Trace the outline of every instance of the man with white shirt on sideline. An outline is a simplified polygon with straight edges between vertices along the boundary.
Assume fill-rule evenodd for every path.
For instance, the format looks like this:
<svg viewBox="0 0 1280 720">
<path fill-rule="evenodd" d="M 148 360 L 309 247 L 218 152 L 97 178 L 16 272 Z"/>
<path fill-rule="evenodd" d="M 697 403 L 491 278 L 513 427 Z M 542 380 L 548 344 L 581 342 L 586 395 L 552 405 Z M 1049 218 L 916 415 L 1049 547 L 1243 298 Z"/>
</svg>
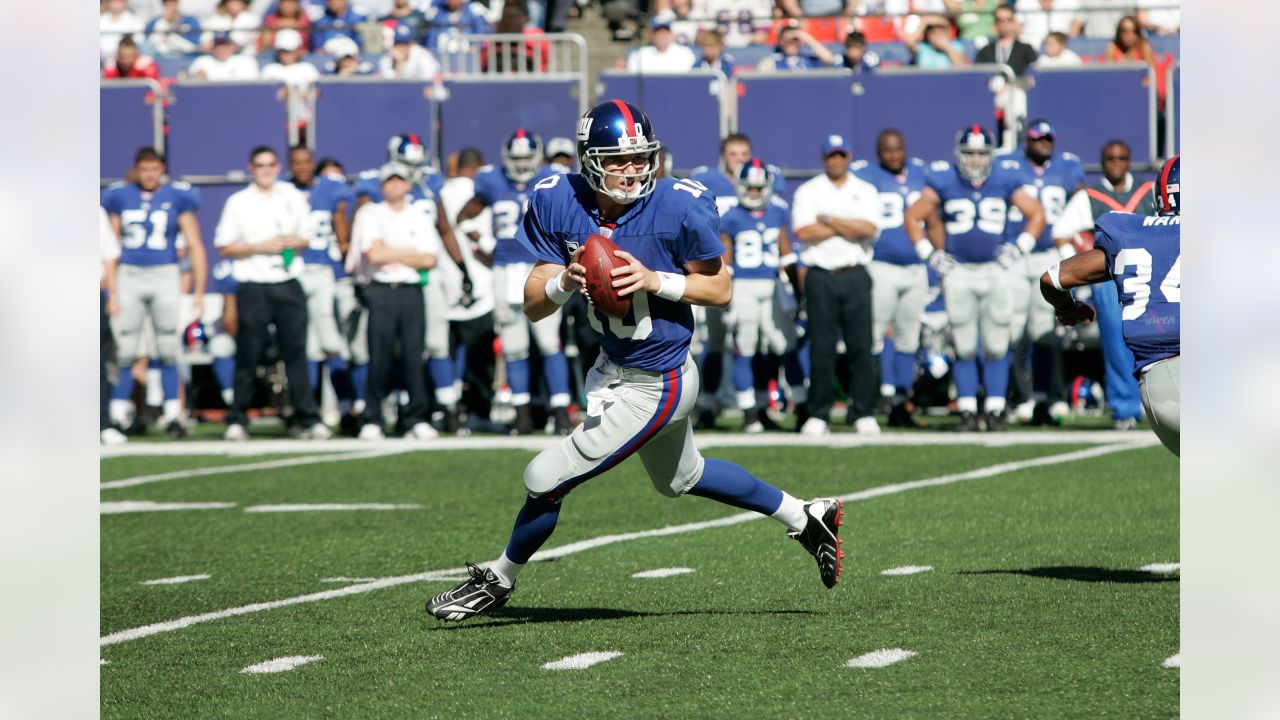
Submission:
<svg viewBox="0 0 1280 720">
<path fill-rule="evenodd" d="M 203 55 L 195 59 L 186 71 L 188 75 L 195 78 L 213 81 L 249 80 L 257 79 L 259 75 L 258 61 L 253 56 L 240 54 L 231 34 L 227 32 L 214 33 L 212 49 L 209 55 Z"/>
<path fill-rule="evenodd" d="M 698 58 L 693 50 L 686 46 L 676 43 L 671 27 L 675 14 L 660 13 L 651 20 L 650 37 L 651 44 L 640 47 L 630 54 L 626 62 L 626 70 L 635 73 L 682 73 L 690 70 L 698 63 Z"/>
<path fill-rule="evenodd" d="M 413 208 L 409 198 L 415 171 L 405 164 L 392 161 L 382 166 L 379 174 L 384 201 L 363 205 L 355 215 L 349 266 L 356 266 L 357 276 L 368 281 L 365 292 L 365 304 L 368 310 L 369 371 L 365 411 L 359 437 L 365 440 L 381 440 L 384 436 L 382 405 L 387 393 L 398 339 L 402 372 L 410 403 L 401 408 L 399 424 L 406 428 L 406 437 L 422 440 L 437 437 L 438 433 L 427 421 L 427 399 L 423 357 L 426 329 L 423 286 L 442 281 L 430 273 L 442 251 L 442 242 L 432 217 Z"/>
<path fill-rule="evenodd" d="M 321 423 L 308 378 L 306 356 L 307 320 L 306 298 L 298 278 L 303 272 L 301 253 L 310 243 L 311 225 L 308 221 L 310 209 L 305 196 L 290 183 L 278 181 L 282 166 L 275 150 L 261 145 L 251 150 L 249 170 L 253 180 L 248 187 L 228 197 L 215 233 L 215 245 L 224 257 L 233 259 L 232 273 L 237 283 L 236 296 L 239 321 L 236 343 L 235 387 L 224 436 L 227 441 L 247 441 L 247 412 L 256 384 L 258 363 L 268 336 L 268 326 L 274 324 L 280 356 L 284 362 L 291 401 L 294 408 L 292 434 L 309 439 L 327 439 L 332 433 Z"/>
<path fill-rule="evenodd" d="M 873 413 L 877 394 L 873 363 L 872 282 L 868 268 L 882 220 L 882 205 L 876 187 L 850 173 L 851 146 L 843 135 L 830 135 L 821 143 L 824 172 L 798 187 L 793 198 L 792 233 L 806 246 L 800 257 L 808 269 L 804 281 L 811 359 L 810 382 L 807 413 L 798 410 L 798 417 L 808 414 L 799 431 L 807 436 L 827 435 L 836 375 L 837 341 L 843 334 L 851 384 L 848 416 L 858 433 L 870 434 L 881 432 Z"/>
</svg>

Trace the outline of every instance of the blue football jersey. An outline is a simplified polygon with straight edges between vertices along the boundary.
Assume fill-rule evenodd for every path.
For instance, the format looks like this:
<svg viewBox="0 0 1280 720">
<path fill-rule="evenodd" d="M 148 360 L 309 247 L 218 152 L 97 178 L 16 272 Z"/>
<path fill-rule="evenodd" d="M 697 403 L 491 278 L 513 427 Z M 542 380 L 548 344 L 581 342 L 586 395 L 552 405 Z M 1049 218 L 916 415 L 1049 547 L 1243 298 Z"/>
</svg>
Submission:
<svg viewBox="0 0 1280 720">
<path fill-rule="evenodd" d="M 719 234 L 719 219 L 711 193 L 704 186 L 689 180 L 660 179 L 653 193 L 633 203 L 610 231 L 598 222 L 595 192 L 580 174 L 554 175 L 537 182 L 517 237 L 539 260 L 567 266 L 570 256 L 593 234 L 610 234 L 612 241 L 634 256 L 650 270 L 682 273 L 687 262 L 720 258 L 725 250 Z M 688 304 L 671 301 L 639 291 L 626 317 L 617 320 L 592 308 L 588 314 L 592 327 L 601 338 L 603 351 L 617 365 L 661 373 L 681 366 L 687 356 L 693 328 L 692 308 Z"/>
<path fill-rule="evenodd" d="M 185 212 L 195 212 L 200 206 L 199 192 L 188 183 L 175 181 L 160 186 L 153 192 L 145 192 L 137 184 L 120 182 L 111 184 L 102 195 L 101 203 L 108 213 L 120 216 L 122 231 L 120 264 L 147 266 L 178 263 L 176 239 L 180 231 L 178 217 Z"/>
<path fill-rule="evenodd" d="M 959 175 L 959 171 L 946 161 L 936 161 L 931 164 L 926 175 L 926 184 L 939 195 L 946 234 L 946 251 L 958 261 L 968 263 L 995 262 L 998 245 L 1005 241 L 1005 228 L 1009 199 L 1022 184 L 1022 175 L 1017 163 L 1006 159 L 998 159 L 993 162 L 991 174 L 981 186 L 975 188 L 971 182 Z"/>
<path fill-rule="evenodd" d="M 874 246 L 874 260 L 904 265 L 923 263 L 906 234 L 904 227 L 905 212 L 920 196 L 925 184 L 926 169 L 923 161 L 912 157 L 905 165 L 902 173 L 898 176 L 879 165 L 860 160 L 851 165 L 851 169 L 857 177 L 871 184 L 877 189 L 882 205 L 882 218 L 879 237 Z"/>
<path fill-rule="evenodd" d="M 496 242 L 492 260 L 495 266 L 535 262 L 535 256 L 515 238 L 528 205 L 529 198 L 536 183 L 551 171 L 542 171 L 530 183 L 514 183 L 501 168 L 486 166 L 475 177 L 475 196 L 483 201 L 492 211 L 493 234 Z"/>
<path fill-rule="evenodd" d="M 740 206 L 731 207 L 720 220 L 720 232 L 730 238 L 733 244 L 733 267 L 735 279 L 777 279 L 780 265 L 779 239 L 782 230 L 790 225 L 790 209 L 784 200 L 775 197 L 761 210 L 748 210 Z"/>
<path fill-rule="evenodd" d="M 701 166 L 692 171 L 689 178 L 707 187 L 714 196 L 718 212 L 722 218 L 729 208 L 738 206 L 738 201 L 734 179 L 719 169 Z M 774 178 L 773 193 L 775 197 L 781 197 L 785 190 L 785 181 L 781 169 L 773 165 L 767 165 Z"/>
<path fill-rule="evenodd" d="M 1180 216 L 1146 216 L 1112 211 L 1099 216 L 1095 226 L 1094 246 L 1105 254 L 1108 269 L 1119 291 L 1123 337 L 1135 358 L 1135 371 L 1160 360 L 1180 354 Z"/>
<path fill-rule="evenodd" d="M 307 197 L 311 210 L 309 220 L 314 230 L 310 245 L 300 254 L 305 264 L 334 264 L 341 267 L 342 256 L 333 222 L 334 215 L 340 203 L 345 200 L 350 205 L 354 204 L 354 192 L 345 182 L 326 177 L 317 177 L 311 189 L 299 188 Z"/>
<path fill-rule="evenodd" d="M 1037 166 L 1020 153 L 1016 155 L 999 157 L 998 161 L 1012 160 L 1018 163 L 1026 190 L 1041 203 L 1045 211 L 1045 228 L 1037 239 L 1035 251 L 1044 251 L 1054 248 L 1052 227 L 1062 217 L 1069 199 L 1085 180 L 1085 172 L 1079 157 L 1071 153 L 1055 153 L 1044 167 Z M 1019 209 L 1010 205 L 1005 235 L 1012 241 L 1025 229 L 1026 221 Z"/>
</svg>

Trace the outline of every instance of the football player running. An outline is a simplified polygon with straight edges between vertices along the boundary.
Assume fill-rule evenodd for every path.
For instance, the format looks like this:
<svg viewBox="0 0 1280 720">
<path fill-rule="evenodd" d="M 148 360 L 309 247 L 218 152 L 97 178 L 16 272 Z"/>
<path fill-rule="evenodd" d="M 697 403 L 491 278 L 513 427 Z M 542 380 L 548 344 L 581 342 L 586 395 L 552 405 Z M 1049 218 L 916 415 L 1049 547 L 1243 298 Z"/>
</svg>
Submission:
<svg viewBox="0 0 1280 720">
<path fill-rule="evenodd" d="M 164 156 L 149 146 L 136 152 L 134 165 L 135 181 L 110 184 L 102 196 L 102 205 L 108 213 L 113 232 L 121 239 L 121 256 L 107 268 L 115 277 L 107 283 L 117 291 L 107 301 L 117 348 L 117 362 L 121 370 L 119 380 L 112 392 L 111 413 L 114 423 L 128 426 L 134 382 L 130 369 L 139 356 L 144 320 L 149 317 L 154 330 L 164 401 L 161 421 L 170 437 L 179 438 L 189 434 L 182 422 L 178 367 L 181 281 L 178 252 L 178 233 L 184 237 L 193 276 L 192 308 L 197 318 L 202 311 L 207 275 L 206 253 L 195 214 L 200 204 L 198 192 L 186 182 L 166 181 Z"/>
<path fill-rule="evenodd" d="M 628 103 L 614 99 L 591 108 L 578 122 L 577 137 L 582 174 L 552 175 L 537 184 L 518 237 L 539 260 L 525 283 L 525 312 L 532 321 L 547 317 L 584 286 L 586 269 L 577 261 L 589 236 L 602 233 L 622 248 L 615 255 L 629 264 L 612 270 L 616 291 L 633 302 L 625 318 L 613 318 L 592 309 L 592 324 L 602 340 L 602 352 L 589 375 L 587 419 L 565 438 L 539 454 L 525 469 L 524 480 L 528 495 L 503 554 L 483 568 L 469 563 L 470 578 L 427 602 L 427 612 L 442 620 L 462 620 L 500 607 L 508 601 L 521 570 L 554 531 L 565 495 L 578 485 L 609 470 L 633 454 L 638 454 L 655 488 L 667 497 L 694 494 L 775 518 L 817 559 L 823 584 L 834 587 L 841 571 L 839 529 L 843 506 L 838 499 L 820 499 L 806 503 L 767 484 L 728 461 L 704 458 L 693 444 L 691 418 L 699 388 L 698 371 L 688 352 L 694 322 L 690 304 L 726 308 L 732 297 L 731 279 L 721 260 L 723 252 L 714 200 L 702 185 L 689 180 L 656 179 L 661 150 L 647 115 Z"/>
<path fill-rule="evenodd" d="M 872 277 L 873 351 L 880 356 L 882 397 L 890 397 L 892 403 L 888 421 L 891 427 L 918 427 L 907 405 L 914 384 L 922 323 L 929 287 L 926 265 L 914 248 L 904 228 L 905 212 L 921 195 L 925 186 L 926 167 L 918 158 L 908 159 L 902 134 L 897 129 L 886 129 L 877 137 L 877 165 L 860 160 L 851 165 L 854 174 L 876 187 L 883 207 L 881 231 L 869 269 Z M 886 344 L 886 333 L 890 326 L 893 330 L 893 342 Z"/>
<path fill-rule="evenodd" d="M 1015 261 L 1010 271 L 1013 308 L 1011 340 L 1015 347 L 1015 379 L 1022 378 L 1025 365 L 1020 361 L 1029 351 L 1032 371 L 1031 393 L 1021 393 L 1035 401 L 1031 416 L 1032 424 L 1057 424 L 1048 407 L 1054 400 L 1059 379 L 1053 375 L 1061 348 L 1054 332 L 1053 309 L 1035 293 L 1043 268 L 1061 256 L 1054 242 L 1052 227 L 1063 215 L 1069 198 L 1084 186 L 1085 174 L 1079 158 L 1074 154 L 1055 151 L 1055 130 L 1047 120 L 1034 120 L 1026 128 L 1023 157 L 1015 157 L 1024 172 L 1024 190 L 1041 203 L 1045 214 L 1045 228 L 1037 237 L 1025 232 L 1025 218 L 1016 207 L 1010 208 L 1005 236 L 1015 238 L 1018 248 L 1028 257 Z"/>
<path fill-rule="evenodd" d="M 1041 295 L 1056 309 L 1056 318 L 1066 326 L 1094 320 L 1094 309 L 1075 300 L 1070 289 L 1106 280 L 1113 281 L 1119 293 L 1124 341 L 1134 355 L 1134 373 L 1139 379 L 1142 404 L 1151 426 L 1163 444 L 1176 455 L 1180 455 L 1180 154 L 1165 162 L 1153 189 L 1158 216 L 1139 215 L 1121 211 L 1107 212 L 1098 218 L 1094 232 L 1094 248 L 1054 264 L 1040 277 Z"/>
<path fill-rule="evenodd" d="M 568 362 L 562 348 L 560 335 L 561 315 L 559 309 L 533 323 L 523 315 L 524 283 L 537 258 L 516 237 L 536 180 L 554 173 L 542 167 L 543 144 L 537 134 L 520 127 L 505 140 L 502 151 L 502 168 L 484 168 L 475 177 L 475 194 L 458 212 L 457 221 L 461 225 L 489 208 L 492 212 L 493 234 L 496 241 L 493 257 L 494 318 L 496 331 L 500 338 L 507 377 L 517 418 L 511 434 L 526 435 L 532 432 L 530 360 L 530 329 L 541 355 L 550 398 L 549 402 L 557 434 L 568 434 L 572 429 L 567 410 L 571 400 Z"/>
<path fill-rule="evenodd" d="M 1022 187 L 1023 178 L 1016 162 L 1005 160 L 994 162 L 994 143 L 989 133 L 975 123 L 957 134 L 954 167 L 946 161 L 936 161 L 930 166 L 921 196 L 907 211 L 904 228 L 917 251 L 942 277 L 943 292 L 957 357 L 953 371 L 962 431 L 975 431 L 979 426 L 977 411 L 978 374 L 977 359 L 978 341 L 981 336 L 983 354 L 982 383 L 986 395 L 983 422 L 987 431 L 1002 431 L 1009 375 L 1009 354 L 1012 306 L 1009 268 L 1023 256 L 1017 245 L 1003 241 L 1009 204 L 1016 206 L 1026 216 L 1026 233 L 1037 238 L 1044 229 L 1044 210 Z M 924 220 L 941 211 L 946 236 L 941 244 L 925 238 Z"/>
<path fill-rule="evenodd" d="M 789 207 L 784 199 L 773 196 L 774 176 L 769 167 L 754 157 L 740 168 L 736 186 L 738 203 L 727 210 L 722 217 L 720 231 L 726 250 L 724 261 L 733 271 L 733 302 L 731 307 L 734 347 L 732 376 L 738 407 L 744 411 L 744 431 L 751 434 L 763 432 L 767 423 L 778 429 L 757 403 L 756 378 L 753 365 L 758 359 L 787 358 L 786 374 L 795 401 L 800 404 L 808 400 L 804 374 L 794 353 L 797 340 L 794 321 L 783 304 L 779 286 L 779 267 L 783 268 L 797 287 L 796 256 L 792 250 L 788 230 L 791 220 Z"/>
</svg>

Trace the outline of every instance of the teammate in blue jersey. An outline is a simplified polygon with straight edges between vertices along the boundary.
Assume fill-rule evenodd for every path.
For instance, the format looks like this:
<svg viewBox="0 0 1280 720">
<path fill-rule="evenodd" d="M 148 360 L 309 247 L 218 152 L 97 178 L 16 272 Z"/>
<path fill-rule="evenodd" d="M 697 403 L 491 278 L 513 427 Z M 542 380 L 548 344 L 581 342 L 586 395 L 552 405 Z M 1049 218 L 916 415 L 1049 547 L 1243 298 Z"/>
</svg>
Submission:
<svg viewBox="0 0 1280 720">
<path fill-rule="evenodd" d="M 1010 326 L 1012 309 L 1009 268 L 1023 256 L 1016 245 L 1005 240 L 1005 227 L 1009 204 L 1016 206 L 1026 217 L 1026 232 L 1037 238 L 1044 228 L 1044 210 L 1022 186 L 1023 177 L 1016 161 L 994 159 L 994 143 L 989 133 L 976 124 L 961 131 L 956 138 L 955 165 L 941 160 L 931 165 L 921 197 L 908 209 L 904 227 L 919 256 L 925 258 L 943 278 L 943 291 L 957 356 L 954 371 L 958 407 L 962 416 L 961 431 L 978 430 L 977 394 L 979 389 L 977 355 L 979 336 L 983 349 L 982 386 L 986 391 L 983 423 L 988 431 L 1003 431 L 1009 371 Z M 926 240 L 923 221 L 941 210 L 946 239 Z"/>
<path fill-rule="evenodd" d="M 1180 449 L 1180 154 L 1164 162 L 1153 189 L 1158 216 L 1137 215 L 1119 211 L 1108 212 L 1099 217 L 1094 230 L 1094 248 L 1052 265 L 1040 278 L 1041 295 L 1055 308 L 1057 319 L 1066 326 L 1094 320 L 1095 311 L 1075 299 L 1070 289 L 1110 279 L 1117 287 L 1122 313 L 1123 336 L 1134 357 L 1134 372 L 1139 378 L 1143 408 L 1156 434 L 1165 446 L 1178 456 Z"/>
<path fill-rule="evenodd" d="M 555 432 L 566 435 L 573 429 L 567 410 L 571 400 L 568 362 L 563 351 L 560 334 L 561 312 L 555 312 L 537 322 L 530 322 L 523 314 L 524 282 L 536 261 L 535 255 L 516 238 L 535 182 L 553 172 L 543 167 L 543 147 L 538 135 L 520 127 L 505 140 L 502 152 L 502 168 L 485 167 L 475 177 L 475 194 L 458 212 L 457 223 L 465 223 L 489 208 L 492 212 L 493 233 L 496 243 L 492 260 L 495 304 L 494 309 L 495 329 L 501 341 L 507 377 L 517 415 L 511 434 L 524 435 L 532 432 L 530 360 L 530 331 L 542 358 Z"/>
<path fill-rule="evenodd" d="M 427 150 L 420 137 L 413 132 L 391 137 L 388 144 L 388 161 L 405 165 L 414 171 L 409 201 L 413 208 L 428 215 L 439 233 L 445 250 L 451 260 L 466 274 L 461 252 L 438 195 L 446 179 L 427 163 Z M 447 303 L 443 300 L 441 284 L 428 282 L 423 289 L 426 311 L 426 331 L 427 371 L 433 387 L 436 403 L 445 410 L 444 430 L 454 434 L 462 429 L 457 418 L 458 395 L 455 383 L 455 370 L 450 355 L 448 337 Z M 357 210 L 369 203 L 383 202 L 381 172 L 379 168 L 362 172 L 357 178 L 355 189 Z M 358 374 L 363 378 L 367 374 L 362 371 Z"/>
<path fill-rule="evenodd" d="M 779 284 L 779 268 L 788 272 L 794 286 L 799 284 L 796 269 L 797 258 L 792 249 L 788 230 L 791 221 L 789 205 L 783 199 L 773 195 L 774 177 L 768 166 L 758 159 L 751 159 L 741 167 L 736 185 L 738 204 L 728 209 L 721 219 L 720 231 L 726 250 L 724 259 L 733 272 L 733 301 L 730 310 L 733 321 L 734 355 L 732 376 L 738 407 L 744 411 L 744 432 L 755 434 L 768 429 L 781 430 L 764 412 L 765 408 L 758 398 L 756 366 L 765 371 L 761 375 L 771 376 L 779 361 L 786 360 L 787 379 L 796 403 L 806 403 L 805 375 L 794 352 L 797 342 L 796 327 Z"/>
<path fill-rule="evenodd" d="M 902 132 L 891 128 L 881 132 L 877 139 L 877 164 L 857 160 L 850 168 L 856 176 L 876 187 L 883 207 L 881 230 L 869 268 L 872 278 L 873 352 L 880 356 L 881 394 L 892 402 L 888 422 L 891 427 L 917 427 L 908 404 L 916 373 L 922 319 L 928 295 L 929 283 L 925 265 L 904 230 L 905 212 L 924 193 L 926 169 L 921 159 L 908 157 Z M 890 326 L 893 330 L 892 341 L 885 337 Z M 931 215 L 927 222 L 935 222 Z"/>
<path fill-rule="evenodd" d="M 728 331 L 723 312 L 716 308 L 699 306 L 693 310 L 701 332 L 694 338 L 694 348 L 699 357 L 703 387 L 700 395 L 696 427 L 700 429 L 713 429 L 720 410 L 716 396 L 722 382 L 725 350 Z M 704 185 L 715 198 L 718 213 L 722 218 L 728 210 L 738 204 L 737 181 L 740 170 L 751 157 L 752 147 L 749 137 L 740 133 L 731 133 L 723 138 L 720 145 L 721 159 L 716 168 L 701 166 L 690 172 L 690 179 Z M 773 177 L 773 194 L 782 198 L 785 187 L 782 171 L 774 166 L 767 166 Z"/>
<path fill-rule="evenodd" d="M 1013 299 L 1012 336 L 1015 367 L 1014 376 L 1023 397 L 1034 403 L 1029 409 L 1032 424 L 1055 424 L 1049 405 L 1060 399 L 1053 372 L 1060 364 L 1056 356 L 1062 351 L 1055 334 L 1052 307 L 1043 301 L 1036 290 L 1043 268 L 1061 257 L 1054 243 L 1052 228 L 1062 217 L 1069 198 L 1084 186 L 1085 175 L 1081 160 L 1074 154 L 1055 151 L 1055 130 L 1047 120 L 1034 120 L 1027 125 L 1023 153 L 998 160 L 1017 160 L 1024 176 L 1024 189 L 1044 207 L 1046 227 L 1037 237 L 1025 232 L 1025 218 L 1016 207 L 1010 209 L 1005 233 L 1007 238 L 1019 238 L 1018 246 L 1027 257 L 1016 261 L 1011 269 L 1011 287 Z M 1024 369 L 1028 360 L 1034 374 L 1027 384 Z"/>
<path fill-rule="evenodd" d="M 688 354 L 693 327 L 692 304 L 726 307 L 732 298 L 731 279 L 720 258 L 723 252 L 714 202 L 704 186 L 689 180 L 657 179 L 661 148 L 647 116 L 629 103 L 613 99 L 590 109 L 579 121 L 576 137 L 583 174 L 551 175 L 537 184 L 519 236 L 539 260 L 525 284 L 525 311 L 532 321 L 548 316 L 584 286 L 586 269 L 577 261 L 590 235 L 605 234 L 622 248 L 616 254 L 629 265 L 613 270 L 613 285 L 633 302 L 625 318 L 612 318 L 592 309 L 593 325 L 602 342 L 602 352 L 589 376 L 587 419 L 568 436 L 540 453 L 527 467 L 523 476 L 528 495 L 502 557 L 483 568 L 469 564 L 470 578 L 427 602 L 427 611 L 441 620 L 460 620 L 501 607 L 508 601 L 519 573 L 554 531 L 565 494 L 637 453 L 656 489 L 667 496 L 698 495 L 776 518 L 817 559 L 823 584 L 832 588 L 839 578 L 842 504 L 836 499 L 818 499 L 807 504 L 765 483 L 728 461 L 703 458 L 694 445 L 690 417 L 698 392 L 697 368 Z"/>
<path fill-rule="evenodd" d="M 113 421 L 126 428 L 131 425 L 133 382 L 132 364 L 145 353 L 141 345 L 144 319 L 149 317 L 154 331 L 164 400 L 161 421 L 170 437 L 184 437 L 189 433 L 182 422 L 177 361 L 179 346 L 178 331 L 184 320 L 178 316 L 181 287 L 178 240 L 182 234 L 193 275 L 192 307 L 197 317 L 202 310 L 207 276 L 207 257 L 196 216 L 200 203 L 198 192 L 186 182 L 165 181 L 165 158 L 153 148 L 141 148 L 135 155 L 134 170 L 136 181 L 111 184 L 103 193 L 101 205 L 107 211 L 113 231 L 121 238 L 121 256 L 109 265 L 117 292 L 108 301 L 121 376 L 112 391 L 111 412 Z"/>
<path fill-rule="evenodd" d="M 339 329 L 335 312 L 335 259 L 342 259 L 341 246 L 349 242 L 348 211 L 354 200 L 354 194 L 339 171 L 330 175 L 319 174 L 313 152 L 305 146 L 290 148 L 289 159 L 291 182 L 307 197 L 310 208 L 308 220 L 312 227 L 311 243 L 300 253 L 304 263 L 304 272 L 300 279 L 307 302 L 307 338 L 306 351 L 310 383 L 314 392 L 320 385 L 322 363 L 326 365 L 334 391 L 344 405 L 343 415 L 350 413 L 351 395 L 344 339 Z"/>
</svg>

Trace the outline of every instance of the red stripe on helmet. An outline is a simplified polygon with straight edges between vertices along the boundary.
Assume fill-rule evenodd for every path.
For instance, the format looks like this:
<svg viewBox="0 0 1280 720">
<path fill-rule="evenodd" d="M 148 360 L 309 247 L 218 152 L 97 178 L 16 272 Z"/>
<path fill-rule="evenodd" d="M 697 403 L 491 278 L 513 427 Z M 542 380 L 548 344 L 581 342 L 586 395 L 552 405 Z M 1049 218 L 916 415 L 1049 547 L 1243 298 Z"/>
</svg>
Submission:
<svg viewBox="0 0 1280 720">
<path fill-rule="evenodd" d="M 762 168 L 762 164 L 758 158 L 753 158 L 752 163 L 754 168 L 758 169 Z"/>
<path fill-rule="evenodd" d="M 1167 190 L 1168 182 L 1168 177 L 1174 165 L 1180 156 L 1180 154 L 1171 158 L 1166 163 L 1162 170 L 1159 182 L 1159 190 L 1162 210 L 1169 210 L 1169 199 Z"/>
<path fill-rule="evenodd" d="M 409 142 L 413 144 L 422 144 L 419 139 L 416 133 L 408 133 L 406 137 Z"/>
<path fill-rule="evenodd" d="M 515 138 L 523 138 L 526 136 L 526 132 L 524 128 L 518 128 L 515 133 Z"/>
<path fill-rule="evenodd" d="M 624 132 L 629 137 L 635 137 L 635 121 L 633 116 L 627 103 L 616 99 L 612 101 L 619 109 L 623 115 L 625 123 Z"/>
</svg>

